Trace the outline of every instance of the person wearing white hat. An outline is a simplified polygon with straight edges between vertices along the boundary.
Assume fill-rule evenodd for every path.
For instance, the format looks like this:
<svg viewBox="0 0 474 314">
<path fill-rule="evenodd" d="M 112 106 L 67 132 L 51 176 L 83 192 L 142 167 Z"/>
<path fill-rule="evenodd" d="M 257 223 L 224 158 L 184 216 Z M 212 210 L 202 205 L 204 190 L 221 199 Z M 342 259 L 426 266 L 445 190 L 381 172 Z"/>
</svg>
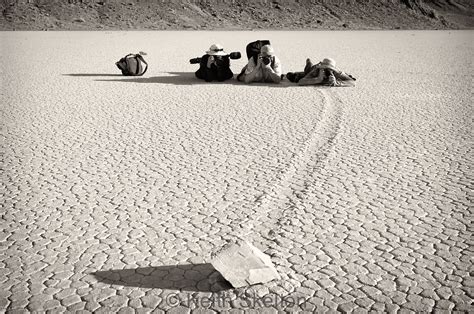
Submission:
<svg viewBox="0 0 474 314">
<path fill-rule="evenodd" d="M 224 81 L 229 79 L 233 77 L 233 73 L 230 69 L 230 61 L 229 56 L 224 50 L 223 46 L 219 44 L 212 44 L 206 54 L 201 57 L 199 61 L 200 67 L 195 73 L 196 77 L 200 79 L 206 80 L 207 82 L 216 81 Z"/>
<path fill-rule="evenodd" d="M 209 49 L 207 52 L 206 50 L 206 54 L 213 56 L 219 56 L 226 55 L 226 54 L 222 45 L 218 44 L 212 44 Z"/>
<path fill-rule="evenodd" d="M 256 63 L 254 58 L 250 58 L 243 74 L 239 75 L 238 79 L 246 83 L 257 82 L 267 82 L 280 83 L 282 73 L 280 59 L 275 55 L 273 47 L 269 45 L 265 45 L 261 48 Z"/>
<path fill-rule="evenodd" d="M 305 68 L 303 72 L 290 72 L 286 74 L 287 79 L 300 85 L 316 85 L 339 86 L 355 86 L 355 78 L 352 76 L 342 71 L 337 68 L 335 60 L 331 58 L 326 58 L 314 66 L 309 58 L 307 59 Z"/>
</svg>

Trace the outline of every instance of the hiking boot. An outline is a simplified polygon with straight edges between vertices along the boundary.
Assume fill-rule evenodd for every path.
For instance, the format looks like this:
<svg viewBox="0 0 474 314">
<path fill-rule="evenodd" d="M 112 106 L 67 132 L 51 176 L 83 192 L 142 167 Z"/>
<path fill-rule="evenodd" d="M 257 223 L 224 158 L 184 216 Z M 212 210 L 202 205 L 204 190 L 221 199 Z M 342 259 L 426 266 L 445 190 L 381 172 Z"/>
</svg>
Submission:
<svg viewBox="0 0 474 314">
<path fill-rule="evenodd" d="M 306 74 L 310 72 L 312 67 L 313 67 L 313 64 L 311 60 L 309 59 L 311 58 L 307 58 L 306 63 L 304 70 L 305 75 Z"/>
</svg>

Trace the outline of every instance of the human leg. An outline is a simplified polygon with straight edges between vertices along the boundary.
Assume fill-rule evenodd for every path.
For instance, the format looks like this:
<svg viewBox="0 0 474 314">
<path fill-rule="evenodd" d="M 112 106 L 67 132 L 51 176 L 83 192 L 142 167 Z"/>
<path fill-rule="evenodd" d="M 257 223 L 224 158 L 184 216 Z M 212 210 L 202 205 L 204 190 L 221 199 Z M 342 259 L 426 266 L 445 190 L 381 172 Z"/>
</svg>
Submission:
<svg viewBox="0 0 474 314">
<path fill-rule="evenodd" d="M 304 73 L 305 75 L 309 73 L 312 69 L 313 65 L 312 61 L 308 58 L 307 58 L 304 70 Z"/>
</svg>

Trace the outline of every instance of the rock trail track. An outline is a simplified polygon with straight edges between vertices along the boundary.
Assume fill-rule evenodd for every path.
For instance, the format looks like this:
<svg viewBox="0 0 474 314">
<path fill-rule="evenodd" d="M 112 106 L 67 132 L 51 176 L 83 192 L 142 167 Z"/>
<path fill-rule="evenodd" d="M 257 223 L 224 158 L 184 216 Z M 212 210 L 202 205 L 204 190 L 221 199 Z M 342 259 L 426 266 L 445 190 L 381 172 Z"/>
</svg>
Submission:
<svg viewBox="0 0 474 314">
<path fill-rule="evenodd" d="M 8 62 L 2 63 L 1 151 L 0 311 L 19 313 L 31 311 L 74 312 L 240 312 L 245 309 L 332 312 L 432 312 L 466 312 L 472 309 L 473 278 L 472 207 L 473 174 L 472 83 L 471 71 L 473 44 L 472 31 L 402 31 L 398 32 L 1 32 L 2 48 Z M 280 85 L 246 85 L 233 81 L 211 84 L 197 81 L 187 59 L 201 55 L 213 41 L 222 43 L 227 51 L 242 50 L 251 39 L 271 39 L 286 71 L 302 69 L 306 58 L 334 57 L 342 69 L 358 77 L 355 88 L 298 87 L 286 81 Z M 234 290 L 209 264 L 212 252 L 239 235 L 269 254 L 283 279 L 264 284 Z M 149 71 L 144 77 L 121 77 L 113 64 L 123 55 L 141 50 L 148 52 Z M 235 74 L 245 64 L 244 59 L 231 62 Z"/>
<path fill-rule="evenodd" d="M 285 169 L 282 169 L 280 174 L 274 183 L 271 183 L 267 190 L 262 195 L 257 197 L 255 204 L 256 209 L 248 214 L 244 221 L 238 224 L 246 231 L 238 231 L 237 235 L 244 236 L 252 231 L 254 225 L 258 224 L 263 217 L 268 216 L 271 212 L 273 216 L 279 217 L 275 213 L 283 214 L 292 208 L 297 198 L 301 198 L 307 186 L 306 180 L 311 180 L 311 174 L 315 169 L 318 163 L 327 156 L 334 141 L 338 134 L 341 111 L 330 97 L 322 88 L 318 89 L 318 97 L 313 97 L 316 99 L 305 99 L 306 102 L 313 103 L 318 107 L 322 105 L 323 107 L 321 115 L 309 132 L 307 137 L 298 151 L 294 153 Z"/>
</svg>

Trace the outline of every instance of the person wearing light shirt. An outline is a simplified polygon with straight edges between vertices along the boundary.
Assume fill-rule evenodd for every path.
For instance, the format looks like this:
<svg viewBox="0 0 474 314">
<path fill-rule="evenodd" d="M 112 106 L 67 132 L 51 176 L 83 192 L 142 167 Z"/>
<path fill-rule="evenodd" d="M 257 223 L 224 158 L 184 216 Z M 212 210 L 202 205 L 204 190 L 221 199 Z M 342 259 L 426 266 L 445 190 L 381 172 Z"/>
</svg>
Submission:
<svg viewBox="0 0 474 314">
<path fill-rule="evenodd" d="M 280 60 L 278 58 L 275 54 L 273 49 L 270 45 L 266 45 L 261 48 L 260 53 L 258 57 L 256 62 L 254 58 L 250 58 L 243 74 L 238 76 L 238 80 L 246 83 L 259 82 L 263 82 L 280 83 L 282 73 Z"/>
<path fill-rule="evenodd" d="M 330 58 L 326 58 L 314 65 L 313 64 L 310 59 L 307 59 L 305 68 L 303 72 L 290 72 L 286 74 L 287 79 L 292 82 L 298 83 L 300 85 L 314 85 L 337 86 L 354 86 L 356 80 L 353 76 L 342 71 L 336 68 L 336 62 Z"/>
</svg>

